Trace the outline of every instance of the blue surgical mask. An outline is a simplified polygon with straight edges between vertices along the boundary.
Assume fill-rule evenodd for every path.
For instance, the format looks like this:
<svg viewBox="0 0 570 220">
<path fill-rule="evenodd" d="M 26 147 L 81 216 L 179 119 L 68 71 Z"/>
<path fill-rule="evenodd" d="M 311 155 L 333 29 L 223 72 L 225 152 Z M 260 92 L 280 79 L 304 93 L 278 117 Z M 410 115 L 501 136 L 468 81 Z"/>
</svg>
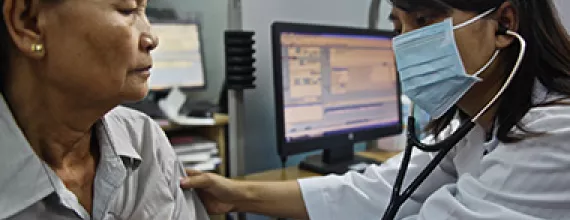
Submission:
<svg viewBox="0 0 570 220">
<path fill-rule="evenodd" d="M 498 55 L 499 51 L 498 49 L 490 59 L 478 72 L 469 75 L 466 71 L 456 44 L 454 34 L 454 30 L 464 27 L 490 14 L 494 9 L 488 11 L 454 27 L 451 18 L 441 22 L 395 37 L 393 41 L 393 46 L 397 65 L 404 94 L 408 96 L 417 106 L 424 110 L 433 118 L 439 118 L 453 106 L 476 82 L 481 81 L 478 75 L 489 67 Z"/>
</svg>

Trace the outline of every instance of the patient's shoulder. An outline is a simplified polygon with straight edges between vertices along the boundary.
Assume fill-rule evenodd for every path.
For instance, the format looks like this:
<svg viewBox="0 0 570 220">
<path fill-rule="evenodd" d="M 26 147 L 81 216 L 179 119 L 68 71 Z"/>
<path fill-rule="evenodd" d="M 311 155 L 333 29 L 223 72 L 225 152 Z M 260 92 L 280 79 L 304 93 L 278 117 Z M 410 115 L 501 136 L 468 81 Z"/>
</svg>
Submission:
<svg viewBox="0 0 570 220">
<path fill-rule="evenodd" d="M 175 155 L 166 135 L 159 125 L 151 118 L 142 112 L 125 107 L 119 106 L 106 114 L 103 120 L 104 120 L 108 135 L 117 142 L 120 142 L 125 145 L 132 146 L 143 157 L 157 157 L 156 159 L 160 160 L 176 158 Z"/>
<path fill-rule="evenodd" d="M 156 121 L 144 113 L 137 110 L 121 106 L 118 106 L 112 110 L 107 113 L 103 118 L 107 125 L 115 129 L 122 130 L 126 130 L 133 135 L 140 135 L 145 133 L 149 133 L 159 134 L 163 133 L 163 131 Z"/>
<path fill-rule="evenodd" d="M 137 110 L 130 108 L 129 108 L 122 106 L 118 106 L 113 109 L 106 114 L 105 117 L 106 120 L 112 120 L 113 122 L 122 123 L 130 123 L 128 124 L 136 123 L 149 122 L 154 122 L 152 118 L 151 118 L 147 115 Z"/>
</svg>

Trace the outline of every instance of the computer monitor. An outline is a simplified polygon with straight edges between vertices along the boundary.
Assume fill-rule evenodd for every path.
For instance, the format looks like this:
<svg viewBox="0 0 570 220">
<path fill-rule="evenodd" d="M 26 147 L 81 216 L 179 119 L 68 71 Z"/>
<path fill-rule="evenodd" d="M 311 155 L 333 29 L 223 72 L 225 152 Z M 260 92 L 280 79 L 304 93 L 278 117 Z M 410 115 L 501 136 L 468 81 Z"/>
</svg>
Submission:
<svg viewBox="0 0 570 220">
<path fill-rule="evenodd" d="M 283 23 L 279 22 L 272 25 L 272 36 L 276 121 L 278 151 L 282 158 L 295 154 L 323 149 L 323 155 L 308 158 L 301 163 L 301 168 L 324 174 L 333 173 L 343 173 L 352 169 L 359 169 L 373 162 L 354 155 L 354 143 L 372 140 L 401 133 L 402 129 L 400 87 L 391 44 L 393 33 L 377 30 L 304 24 Z"/>
<path fill-rule="evenodd" d="M 155 92 L 166 91 L 174 87 L 178 87 L 184 90 L 204 89 L 206 86 L 206 80 L 203 55 L 202 40 L 199 22 L 184 20 L 157 20 L 152 21 L 152 27 L 153 33 L 157 35 L 159 39 L 159 45 L 151 54 L 153 61 L 153 68 L 150 70 L 151 74 L 149 81 L 150 90 Z"/>
</svg>

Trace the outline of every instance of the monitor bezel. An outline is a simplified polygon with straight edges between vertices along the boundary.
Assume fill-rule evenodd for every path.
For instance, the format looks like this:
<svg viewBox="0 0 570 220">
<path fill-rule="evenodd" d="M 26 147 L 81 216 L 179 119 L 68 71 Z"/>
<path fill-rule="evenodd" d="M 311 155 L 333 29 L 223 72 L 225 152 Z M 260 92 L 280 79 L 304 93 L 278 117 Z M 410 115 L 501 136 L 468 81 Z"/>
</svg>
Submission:
<svg viewBox="0 0 570 220">
<path fill-rule="evenodd" d="M 401 134 L 403 130 L 402 122 L 401 93 L 399 74 L 396 74 L 397 83 L 398 123 L 394 125 L 385 127 L 353 132 L 349 133 L 315 138 L 291 142 L 287 142 L 285 138 L 285 134 L 283 86 L 283 80 L 282 76 L 283 72 L 281 58 L 282 54 L 281 41 L 280 36 L 284 33 L 319 34 L 332 34 L 363 35 L 393 38 L 396 34 L 389 31 L 348 27 L 311 24 L 280 22 L 274 22 L 271 26 L 271 37 L 273 64 L 273 73 L 276 126 L 276 133 L 278 153 L 281 157 L 285 157 L 297 154 L 319 150 L 333 149 L 339 147 L 351 146 L 359 142 L 374 140 L 382 137 L 386 137 Z"/>
<path fill-rule="evenodd" d="M 198 32 L 198 37 L 200 45 L 200 50 L 202 67 L 203 81 L 203 85 L 199 86 L 183 86 L 177 87 L 185 92 L 203 91 L 208 89 L 208 77 L 206 63 L 206 59 L 205 55 L 203 29 L 201 22 L 197 19 L 161 19 L 153 18 L 150 22 L 151 26 L 163 24 L 183 24 L 196 25 Z M 170 91 L 173 87 L 166 87 L 162 89 L 158 89 L 154 88 L 154 89 L 149 85 L 149 90 L 153 92 L 158 92 L 158 93 Z"/>
</svg>

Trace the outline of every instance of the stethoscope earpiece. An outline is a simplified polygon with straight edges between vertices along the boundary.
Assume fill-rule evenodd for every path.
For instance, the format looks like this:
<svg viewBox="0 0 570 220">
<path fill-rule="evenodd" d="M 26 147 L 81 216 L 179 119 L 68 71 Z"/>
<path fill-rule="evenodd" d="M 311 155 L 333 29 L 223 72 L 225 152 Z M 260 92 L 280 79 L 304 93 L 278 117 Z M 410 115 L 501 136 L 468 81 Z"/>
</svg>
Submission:
<svg viewBox="0 0 570 220">
<path fill-rule="evenodd" d="M 501 24 L 499 24 L 499 27 L 496 33 L 498 35 L 508 35 L 508 29 L 505 25 Z"/>
</svg>

